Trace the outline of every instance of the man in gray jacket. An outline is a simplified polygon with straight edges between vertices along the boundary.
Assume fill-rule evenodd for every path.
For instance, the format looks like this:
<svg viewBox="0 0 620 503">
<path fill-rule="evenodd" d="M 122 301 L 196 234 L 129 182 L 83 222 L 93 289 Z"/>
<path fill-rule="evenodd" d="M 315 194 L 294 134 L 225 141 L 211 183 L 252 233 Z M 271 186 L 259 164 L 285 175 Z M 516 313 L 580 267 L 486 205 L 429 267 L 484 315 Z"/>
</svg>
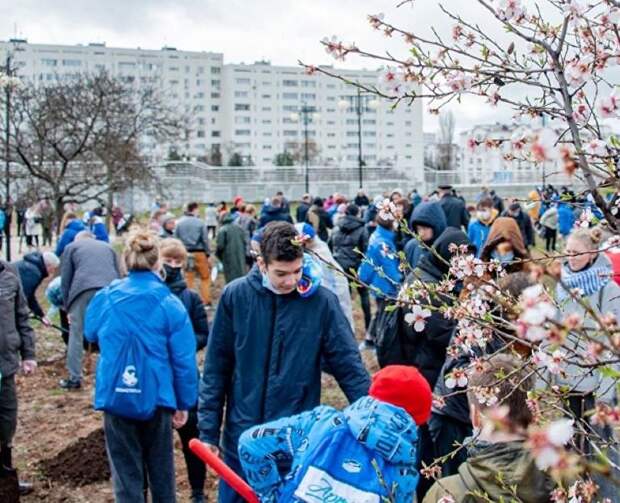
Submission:
<svg viewBox="0 0 620 503">
<path fill-rule="evenodd" d="M 20 368 L 20 357 L 22 370 L 26 375 L 34 372 L 37 366 L 35 359 L 35 340 L 34 333 L 28 322 L 29 310 L 17 271 L 5 262 L 0 261 L 0 371 L 1 375 L 0 390 L 0 476 L 2 487 L 12 483 L 14 488 L 17 478 L 12 466 L 12 440 L 16 430 L 17 422 L 17 399 L 15 379 L 15 375 Z M 31 491 L 32 486 L 23 482 L 20 486 L 20 493 L 25 494 Z"/>
<path fill-rule="evenodd" d="M 187 206 L 184 216 L 178 221 L 174 232 L 176 238 L 183 243 L 189 254 L 186 276 L 187 284 L 190 289 L 195 289 L 196 273 L 200 278 L 200 295 L 205 305 L 212 305 L 210 288 L 211 284 L 211 272 L 210 253 L 207 227 L 204 221 L 199 218 L 199 205 L 195 202 L 191 202 Z"/>
<path fill-rule="evenodd" d="M 91 299 L 99 290 L 120 277 L 118 258 L 112 247 L 108 243 L 96 240 L 90 231 L 82 231 L 76 235 L 74 242 L 69 245 L 63 253 L 61 263 L 61 284 L 64 306 L 67 312 L 71 324 L 67 352 L 67 366 L 69 377 L 60 381 L 60 387 L 64 389 L 77 389 L 81 387 L 83 347 L 83 325 L 85 312 Z"/>
</svg>

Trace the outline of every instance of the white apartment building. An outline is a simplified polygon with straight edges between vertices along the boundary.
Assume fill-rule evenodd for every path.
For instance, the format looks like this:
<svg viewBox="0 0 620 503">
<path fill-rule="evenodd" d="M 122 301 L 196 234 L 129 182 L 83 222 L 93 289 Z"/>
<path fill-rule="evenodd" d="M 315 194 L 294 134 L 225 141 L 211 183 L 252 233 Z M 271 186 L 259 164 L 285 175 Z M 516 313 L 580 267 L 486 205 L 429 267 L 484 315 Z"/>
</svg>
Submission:
<svg viewBox="0 0 620 503">
<path fill-rule="evenodd" d="M 101 43 L 74 46 L 64 45 L 31 44 L 21 39 L 13 39 L 7 42 L 0 41 L 0 65 L 4 66 L 9 52 L 12 60 L 12 66 L 20 77 L 45 84 L 60 79 L 66 79 L 80 73 L 95 73 L 105 69 L 111 74 L 136 85 L 157 83 L 165 94 L 182 112 L 190 114 L 192 118 L 190 138 L 175 147 L 179 154 L 195 157 L 208 155 L 212 150 L 220 148 L 221 120 L 221 81 L 224 55 L 210 52 L 179 51 L 171 47 L 165 47 L 160 50 L 113 48 Z M 153 153 L 155 157 L 168 157 L 168 147 L 150 143 L 142 145 Z"/>
<path fill-rule="evenodd" d="M 38 44 L 13 39 L 7 42 L 0 42 L 0 64 L 5 60 L 9 50 L 20 77 L 45 84 L 59 78 L 70 78 L 77 73 L 106 71 L 136 85 L 157 81 L 179 109 L 192 115 L 191 134 L 186 141 L 174 146 L 178 154 L 191 160 L 208 161 L 218 149 L 221 153 L 225 164 L 233 153 L 239 154 L 244 161 L 260 166 L 273 164 L 276 155 L 288 151 L 304 149 L 304 124 L 298 113 L 303 105 L 312 108 L 311 121 L 308 127 L 308 136 L 318 154 L 311 162 L 317 165 L 356 166 L 358 162 L 358 119 L 353 101 L 357 88 L 319 73 L 307 75 L 301 67 L 273 66 L 267 62 L 248 64 L 223 64 L 223 54 L 207 52 L 182 51 L 169 47 L 156 50 L 113 48 L 101 43 L 74 46 Z M 412 105 L 403 103 L 392 111 L 391 102 L 365 98 L 361 123 L 362 155 L 367 166 L 396 166 L 421 180 L 423 169 L 422 103 L 418 100 Z M 350 80 L 373 86 L 378 85 L 379 71 L 333 70 Z M 170 147 L 146 142 L 144 146 L 162 160 L 168 156 Z"/>
<path fill-rule="evenodd" d="M 304 144 L 304 122 L 299 111 L 305 106 L 312 110 L 308 127 L 309 141 L 315 144 L 318 154 L 315 164 L 354 166 L 358 164 L 358 118 L 356 108 L 357 88 L 319 72 L 309 75 L 300 67 L 273 66 L 266 61 L 252 64 L 228 64 L 224 65 L 223 90 L 223 145 L 226 152 L 234 151 L 258 165 L 271 164 L 277 154 L 301 148 Z M 422 113 L 421 101 L 409 106 L 402 104 L 392 111 L 390 102 L 373 99 L 369 96 L 363 96 L 361 125 L 362 157 L 367 166 L 387 165 L 409 167 L 421 173 L 423 162 Z M 335 70 L 348 80 L 372 86 L 377 86 L 379 71 Z"/>
</svg>

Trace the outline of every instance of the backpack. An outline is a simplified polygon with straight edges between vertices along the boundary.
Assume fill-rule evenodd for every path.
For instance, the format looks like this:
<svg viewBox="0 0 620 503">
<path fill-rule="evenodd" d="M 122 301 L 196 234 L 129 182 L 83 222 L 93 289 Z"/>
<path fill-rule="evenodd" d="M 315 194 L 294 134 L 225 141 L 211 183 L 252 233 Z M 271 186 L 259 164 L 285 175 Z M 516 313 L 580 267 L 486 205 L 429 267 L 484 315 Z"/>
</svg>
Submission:
<svg viewBox="0 0 620 503">
<path fill-rule="evenodd" d="M 114 415 L 136 420 L 148 420 L 153 416 L 157 408 L 158 386 L 158 378 L 149 360 L 149 350 L 138 336 L 128 333 L 127 332 L 117 358 L 111 365 L 111 377 L 108 382 L 107 388 L 104 393 L 104 402 L 101 409 Z"/>
<path fill-rule="evenodd" d="M 278 499 L 279 503 L 295 501 L 308 503 L 323 502 L 346 503 L 381 503 L 394 500 L 392 484 L 397 478 L 398 468 L 375 454 L 356 439 L 351 432 L 347 423 L 343 416 L 338 416 L 333 419 L 336 424 L 308 454 L 291 479 L 285 483 Z"/>
</svg>

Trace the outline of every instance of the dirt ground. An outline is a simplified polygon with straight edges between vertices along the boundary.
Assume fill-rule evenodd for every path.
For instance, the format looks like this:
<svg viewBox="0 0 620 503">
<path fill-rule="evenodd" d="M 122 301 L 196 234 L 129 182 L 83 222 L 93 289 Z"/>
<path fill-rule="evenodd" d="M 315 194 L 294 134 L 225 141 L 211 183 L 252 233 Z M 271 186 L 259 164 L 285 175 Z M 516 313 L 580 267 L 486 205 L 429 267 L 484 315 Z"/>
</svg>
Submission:
<svg viewBox="0 0 620 503">
<path fill-rule="evenodd" d="M 102 430 L 102 415 L 92 409 L 93 382 L 97 356 L 93 354 L 85 358 L 85 375 L 82 390 L 69 392 L 58 389 L 58 379 L 65 377 L 64 358 L 64 346 L 59 331 L 43 327 L 37 322 L 32 322 L 37 334 L 37 345 L 39 369 L 33 377 L 18 376 L 19 416 L 18 430 L 14 442 L 14 461 L 19 471 L 21 479 L 32 481 L 36 487 L 34 493 L 22 498 L 22 502 L 71 503 L 105 503 L 114 502 Z M 179 502 L 188 502 L 190 497 L 186 471 L 178 438 L 175 438 L 175 453 L 177 493 Z M 323 402 L 339 407 L 346 406 L 346 400 L 332 377 L 323 375 Z M 358 300 L 354 297 L 356 330 L 358 339 L 363 336 L 363 320 Z M 216 501 L 216 476 L 209 473 L 206 490 L 210 501 Z M 366 353 L 364 357 L 367 367 L 372 371 L 377 370 L 373 355 Z M 222 285 L 220 279 L 215 289 L 217 297 Z M 208 319 L 212 320 L 214 312 L 210 310 Z"/>
</svg>

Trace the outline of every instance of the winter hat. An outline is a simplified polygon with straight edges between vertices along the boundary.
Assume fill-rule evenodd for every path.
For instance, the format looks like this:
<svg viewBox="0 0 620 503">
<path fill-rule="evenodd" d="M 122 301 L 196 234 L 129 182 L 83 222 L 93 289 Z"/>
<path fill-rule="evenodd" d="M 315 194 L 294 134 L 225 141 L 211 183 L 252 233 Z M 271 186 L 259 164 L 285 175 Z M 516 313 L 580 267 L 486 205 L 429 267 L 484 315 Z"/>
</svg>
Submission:
<svg viewBox="0 0 620 503">
<path fill-rule="evenodd" d="M 368 395 L 376 399 L 400 407 L 407 411 L 418 426 L 426 423 L 431 416 L 432 392 L 429 384 L 416 367 L 401 365 L 390 365 L 382 369 L 373 376 L 371 385 Z"/>
</svg>

